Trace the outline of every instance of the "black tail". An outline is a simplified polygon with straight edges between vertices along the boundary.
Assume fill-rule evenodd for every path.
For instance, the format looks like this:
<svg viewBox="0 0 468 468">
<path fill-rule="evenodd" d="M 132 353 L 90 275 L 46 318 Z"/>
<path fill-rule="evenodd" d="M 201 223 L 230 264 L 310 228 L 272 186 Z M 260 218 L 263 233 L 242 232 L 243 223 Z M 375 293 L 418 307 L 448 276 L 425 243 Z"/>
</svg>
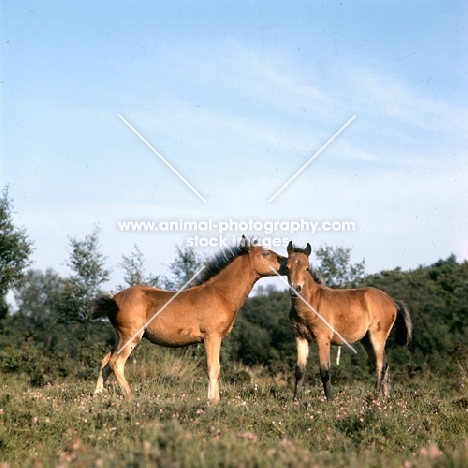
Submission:
<svg viewBox="0 0 468 468">
<path fill-rule="evenodd" d="M 406 305 L 403 301 L 399 300 L 395 300 L 395 305 L 397 313 L 395 324 L 396 331 L 395 338 L 395 343 L 402 346 L 407 346 L 411 340 L 412 334 L 412 324 L 410 316 L 408 309 Z"/>
<path fill-rule="evenodd" d="M 107 294 L 102 294 L 95 298 L 92 302 L 92 312 L 91 316 L 92 320 L 100 318 L 107 317 L 110 315 L 116 315 L 119 309 L 116 302 L 111 295 Z"/>
</svg>

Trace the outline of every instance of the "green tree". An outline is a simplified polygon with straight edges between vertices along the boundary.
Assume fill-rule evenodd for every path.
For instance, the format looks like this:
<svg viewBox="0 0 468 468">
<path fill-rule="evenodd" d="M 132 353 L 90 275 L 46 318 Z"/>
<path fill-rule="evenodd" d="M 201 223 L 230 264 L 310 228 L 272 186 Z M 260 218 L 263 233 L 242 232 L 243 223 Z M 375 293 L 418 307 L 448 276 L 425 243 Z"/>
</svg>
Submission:
<svg viewBox="0 0 468 468">
<path fill-rule="evenodd" d="M 326 285 L 333 288 L 350 288 L 357 287 L 360 283 L 365 273 L 365 260 L 359 263 L 351 263 L 350 259 L 351 253 L 351 248 L 325 246 L 315 250 L 315 256 L 319 259 L 320 265 L 317 269 L 323 278 Z"/>
<path fill-rule="evenodd" d="M 44 272 L 32 269 L 27 272 L 20 284 L 15 290 L 15 301 L 18 309 L 15 315 L 18 323 L 21 316 L 26 318 L 25 328 L 29 334 L 33 336 L 36 341 L 43 343 L 44 347 L 52 351 L 54 350 L 63 331 L 61 327 L 57 327 L 57 315 L 64 291 L 66 287 L 66 280 L 60 277 L 56 272 L 49 268 Z"/>
<path fill-rule="evenodd" d="M 172 279 L 164 278 L 164 288 L 171 290 L 178 290 L 191 279 L 196 272 L 203 266 L 203 259 L 198 255 L 193 247 L 186 247 L 182 248 L 176 245 L 176 260 L 168 266 L 172 274 Z"/>
<path fill-rule="evenodd" d="M 160 278 L 151 274 L 147 275 L 145 271 L 144 263 L 145 263 L 143 254 L 135 244 L 134 249 L 129 256 L 122 256 L 122 261 L 119 265 L 125 272 L 124 276 L 125 286 L 119 286 L 118 289 L 121 290 L 131 286 L 142 284 L 154 287 L 160 287 Z"/>
<path fill-rule="evenodd" d="M 27 375 L 31 384 L 40 386 L 53 381 L 59 377 L 64 377 L 77 368 L 76 362 L 68 359 L 68 348 L 73 340 L 73 335 L 70 335 L 64 323 L 57 323 L 57 313 L 65 285 L 65 280 L 59 276 L 51 268 L 44 271 L 31 269 L 27 272 L 14 290 L 15 300 L 17 311 L 5 318 L 0 336 L 0 371 L 23 373 Z"/>
<path fill-rule="evenodd" d="M 9 198 L 7 186 L 3 191 L 0 200 L 0 319 L 4 319 L 8 312 L 8 306 L 6 300 L 7 293 L 18 284 L 22 277 L 24 269 L 31 264 L 30 256 L 32 252 L 32 243 L 29 239 L 24 229 L 16 227 L 13 222 L 12 213 L 12 200 Z"/>
<path fill-rule="evenodd" d="M 72 275 L 65 279 L 65 287 L 61 298 L 57 315 L 58 323 L 63 325 L 67 341 L 63 345 L 68 355 L 80 363 L 91 372 L 97 361 L 98 357 L 102 352 L 103 346 L 102 338 L 108 339 L 108 329 L 112 328 L 108 322 L 92 322 L 90 314 L 91 302 L 101 291 L 102 285 L 109 280 L 110 272 L 105 266 L 106 257 L 100 252 L 99 236 L 100 230 L 96 226 L 92 233 L 87 235 L 83 239 L 69 238 L 70 254 L 66 263 L 72 271 Z"/>
<path fill-rule="evenodd" d="M 105 263 L 106 257 L 100 252 L 99 237 L 100 229 L 96 227 L 92 233 L 88 235 L 82 240 L 70 237 L 70 256 L 66 263 L 68 267 L 72 270 L 72 274 L 66 281 L 66 286 L 62 298 L 62 302 L 60 310 L 61 320 L 67 322 L 74 322 L 88 323 L 91 301 L 100 292 L 100 288 L 102 284 L 109 280 L 110 272 L 105 267 Z"/>
</svg>

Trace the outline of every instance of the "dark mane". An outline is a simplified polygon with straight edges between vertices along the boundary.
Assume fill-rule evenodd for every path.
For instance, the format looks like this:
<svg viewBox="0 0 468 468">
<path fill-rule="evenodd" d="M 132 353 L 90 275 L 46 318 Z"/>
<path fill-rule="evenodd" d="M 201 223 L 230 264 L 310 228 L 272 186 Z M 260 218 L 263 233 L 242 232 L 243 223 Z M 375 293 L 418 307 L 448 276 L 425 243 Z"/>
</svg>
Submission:
<svg viewBox="0 0 468 468">
<path fill-rule="evenodd" d="M 312 278 L 317 284 L 321 285 L 325 285 L 324 282 L 323 278 L 319 272 L 311 265 L 313 264 L 309 264 L 309 273 Z"/>
<path fill-rule="evenodd" d="M 238 256 L 247 254 L 249 249 L 247 245 L 242 244 L 237 246 L 229 247 L 225 248 L 216 254 L 212 259 L 205 263 L 205 268 L 201 272 L 191 283 L 192 286 L 199 286 L 218 274 L 229 264 L 233 262 Z"/>
</svg>

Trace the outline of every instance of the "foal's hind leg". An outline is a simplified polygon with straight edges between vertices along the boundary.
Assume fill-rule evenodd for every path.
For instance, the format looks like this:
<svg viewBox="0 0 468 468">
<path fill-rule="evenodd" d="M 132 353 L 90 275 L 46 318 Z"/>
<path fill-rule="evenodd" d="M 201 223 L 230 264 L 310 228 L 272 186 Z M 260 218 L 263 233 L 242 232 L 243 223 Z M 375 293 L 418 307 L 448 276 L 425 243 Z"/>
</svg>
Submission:
<svg viewBox="0 0 468 468">
<path fill-rule="evenodd" d="M 376 378 L 375 391 L 379 392 L 383 391 L 384 395 L 388 395 L 390 390 L 390 375 L 384 349 L 385 342 L 381 343 L 380 340 L 374 339 L 374 341 L 368 332 L 365 337 L 361 341 L 367 353 L 370 360 L 375 367 L 376 371 Z"/>
<path fill-rule="evenodd" d="M 308 341 L 304 338 L 300 336 L 296 336 L 297 357 L 297 361 L 295 371 L 295 384 L 294 395 L 293 399 L 297 400 L 303 384 L 304 380 L 307 361 L 309 350 L 309 345 Z"/>
<path fill-rule="evenodd" d="M 125 396 L 132 397 L 132 393 L 129 385 L 124 375 L 124 367 L 127 360 L 134 348 L 138 345 L 142 338 L 144 331 L 142 331 L 139 335 L 133 338 L 133 339 L 130 343 L 128 339 L 119 338 L 119 343 L 109 360 L 108 365 L 112 372 L 113 371 L 120 386 Z"/>
<path fill-rule="evenodd" d="M 389 396 L 391 392 L 391 383 L 390 372 L 389 368 L 388 363 L 385 362 L 385 366 L 386 368 L 382 381 L 382 390 L 385 396 Z M 385 353 L 384 356 L 385 358 Z M 386 362 L 386 357 L 385 360 Z"/>
<path fill-rule="evenodd" d="M 102 361 L 100 370 L 96 387 L 94 394 L 98 394 L 102 393 L 104 386 L 105 383 L 107 379 L 112 372 L 112 370 L 108 364 L 109 361 L 113 352 L 114 351 L 109 351 L 105 356 Z"/>
</svg>

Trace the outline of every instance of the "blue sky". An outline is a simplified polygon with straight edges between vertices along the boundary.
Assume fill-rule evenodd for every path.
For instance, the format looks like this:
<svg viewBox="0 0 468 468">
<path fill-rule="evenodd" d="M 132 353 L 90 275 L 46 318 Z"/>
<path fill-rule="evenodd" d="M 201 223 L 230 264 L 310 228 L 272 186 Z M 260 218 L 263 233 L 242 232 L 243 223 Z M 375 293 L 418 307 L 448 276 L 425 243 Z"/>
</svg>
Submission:
<svg viewBox="0 0 468 468">
<path fill-rule="evenodd" d="M 456 254 L 459 260 L 468 258 L 467 184 L 468 168 L 468 8 L 461 2 L 332 2 L 137 1 L 97 2 L 7 1 L 0 5 L 1 186 L 9 185 L 17 223 L 24 226 L 35 244 L 34 266 L 65 272 L 68 236 L 81 238 L 100 225 L 102 250 L 108 256 L 114 284 L 120 281 L 119 261 L 137 244 L 145 254 L 148 269 L 157 274 L 167 274 L 166 265 L 174 259 L 175 245 L 185 243 L 188 233 L 134 233 L 118 231 L 118 220 L 274 220 L 355 221 L 355 232 L 295 233 L 290 238 L 299 244 L 351 246 L 354 262 L 365 258 L 368 273 L 400 266 L 406 270 Z M 203 202 L 143 144 L 118 117 L 121 113 L 208 201 Z M 270 204 L 267 200 L 355 114 L 355 120 Z"/>
</svg>

